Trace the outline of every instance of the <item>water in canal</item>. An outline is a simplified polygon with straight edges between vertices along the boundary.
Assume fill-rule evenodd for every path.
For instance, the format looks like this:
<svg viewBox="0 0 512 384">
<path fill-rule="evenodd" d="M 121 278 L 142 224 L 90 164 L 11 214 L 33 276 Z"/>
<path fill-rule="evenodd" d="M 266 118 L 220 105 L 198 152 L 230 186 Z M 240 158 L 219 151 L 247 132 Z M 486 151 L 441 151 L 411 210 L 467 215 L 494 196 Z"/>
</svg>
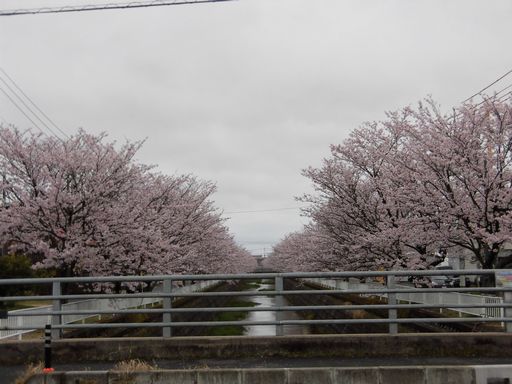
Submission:
<svg viewBox="0 0 512 384">
<path fill-rule="evenodd" d="M 271 309 L 275 306 L 275 296 L 264 296 L 264 290 L 274 290 L 274 284 L 266 283 L 264 281 L 257 287 L 252 288 L 248 291 L 261 291 L 263 295 L 254 296 L 249 299 L 258 305 L 255 305 L 258 307 L 268 307 L 269 311 L 264 311 L 250 312 L 246 320 L 249 321 L 272 321 L 276 319 L 276 312 Z M 245 326 L 245 335 L 250 336 L 276 336 L 276 325 L 256 325 L 254 326 Z M 308 326 L 297 325 L 285 325 L 283 328 L 284 335 L 309 334 Z M 299 320 L 301 319 L 295 312 L 287 311 L 283 311 L 283 320 Z M 285 300 L 285 305 L 290 305 Z"/>
</svg>

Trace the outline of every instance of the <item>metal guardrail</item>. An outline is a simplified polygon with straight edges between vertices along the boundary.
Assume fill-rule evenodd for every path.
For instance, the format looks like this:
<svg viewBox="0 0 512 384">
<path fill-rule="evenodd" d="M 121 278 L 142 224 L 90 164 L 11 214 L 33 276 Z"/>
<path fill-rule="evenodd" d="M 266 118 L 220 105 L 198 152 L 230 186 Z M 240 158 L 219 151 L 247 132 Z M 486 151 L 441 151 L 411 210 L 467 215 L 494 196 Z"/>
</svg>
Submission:
<svg viewBox="0 0 512 384">
<path fill-rule="evenodd" d="M 52 339 L 61 338 L 63 330 L 78 329 L 123 328 L 161 328 L 163 337 L 172 337 L 172 328 L 187 326 L 216 326 L 235 325 L 242 326 L 271 325 L 276 326 L 276 335 L 281 336 L 285 325 L 341 324 L 388 324 L 390 333 L 398 333 L 398 324 L 415 323 L 504 323 L 506 332 L 512 332 L 512 287 L 505 285 L 490 287 L 422 288 L 395 284 L 397 278 L 425 276 L 446 276 L 448 271 L 391 271 L 355 272 L 278 273 L 247 274 L 227 275 L 182 275 L 91 277 L 35 279 L 8 279 L 0 280 L 0 286 L 11 285 L 51 285 L 52 295 L 0 296 L 0 302 L 14 302 L 40 300 L 51 300 L 52 304 L 51 308 L 9 312 L 7 320 L 43 316 L 50 322 L 52 329 Z M 172 299 L 180 297 L 215 297 L 219 296 L 248 297 L 263 295 L 275 297 L 275 305 L 271 307 L 177 308 L 173 308 Z M 272 279 L 274 283 L 274 290 L 262 292 L 258 291 L 239 291 L 185 292 L 177 290 L 172 283 L 178 281 L 234 281 L 243 279 Z M 177 322 L 172 320 L 172 314 L 186 312 L 205 312 L 214 313 L 232 311 L 254 312 L 261 311 L 276 311 L 276 319 L 269 321 L 203 321 Z M 300 306 L 286 305 L 285 297 L 295 295 L 320 295 L 318 294 L 339 295 L 353 294 L 385 298 L 378 304 L 350 305 L 316 305 Z M 90 293 L 68 294 L 62 293 L 62 284 L 100 284 L 115 282 L 124 283 L 145 282 L 160 285 L 161 289 L 150 292 Z M 355 319 L 335 319 L 287 320 L 283 319 L 284 312 L 316 311 L 329 309 L 350 311 L 380 309 L 388 312 L 387 318 Z M 337 286 L 326 289 L 304 289 L 286 290 L 284 282 L 288 279 L 300 279 L 305 280 L 314 278 L 342 280 L 351 278 L 364 279 L 386 278 L 386 284 L 352 284 L 345 287 Z M 492 317 L 473 316 L 467 317 L 448 317 L 444 316 L 417 318 L 398 318 L 398 309 L 446 309 L 455 310 L 476 308 L 498 310 L 498 316 Z M 101 308 L 85 309 L 67 308 L 63 301 L 97 300 L 113 300 L 150 299 L 162 302 L 162 308 Z M 452 293 L 467 294 L 492 294 L 497 299 L 503 298 L 502 302 L 451 302 L 421 303 L 405 302 L 403 294 L 422 294 L 435 295 Z M 161 322 L 139 323 L 68 323 L 64 320 L 66 316 L 89 316 L 135 314 L 162 314 Z M 450 275 L 469 276 L 496 275 L 496 273 L 512 275 L 512 271 L 478 270 L 449 270 Z M 44 329 L 44 325 L 39 326 L 25 325 L 18 322 L 0 323 L 0 331 Z"/>
<path fill-rule="evenodd" d="M 143 297 L 145 298 L 129 297 L 131 298 L 115 299 L 104 298 L 81 300 L 62 304 L 62 324 L 68 324 L 78 322 L 84 323 L 88 319 L 96 317 L 101 321 L 101 315 L 125 310 L 129 313 L 137 313 L 137 310 L 129 311 L 130 309 L 158 305 L 162 303 L 162 299 L 153 297 Z M 52 316 L 54 313 L 52 305 L 44 305 L 35 307 L 9 311 L 7 319 L 0 319 L 0 339 L 16 337 L 21 339 L 23 334 L 32 332 L 39 329 L 43 328 L 48 324 L 52 324 Z M 204 280 L 194 284 L 177 286 L 173 288 L 175 292 L 186 293 L 201 291 L 209 288 L 219 282 L 215 280 Z M 157 285 L 152 292 L 162 292 L 161 285 Z M 1 330 L 1 329 L 12 328 L 8 330 Z M 16 327 L 22 327 L 25 329 L 20 329 Z"/>
<path fill-rule="evenodd" d="M 454 292 L 435 292 L 437 293 L 423 292 L 419 293 L 413 292 L 397 293 L 397 301 L 402 302 L 424 304 L 437 309 L 439 304 L 452 304 L 456 305 L 465 304 L 470 304 L 466 307 L 448 308 L 452 311 L 457 312 L 459 317 L 466 315 L 473 315 L 483 317 L 503 317 L 503 307 L 485 307 L 480 305 L 491 303 L 495 303 L 499 304 L 503 303 L 503 298 L 495 296 Z M 368 282 L 362 283 L 357 279 L 351 279 L 345 280 L 335 279 L 316 278 L 305 280 L 329 289 L 348 289 L 356 287 L 359 289 L 383 288 L 383 284 L 375 282 Z M 402 288 L 407 289 L 408 285 L 396 284 L 396 288 Z M 386 294 L 373 295 L 385 298 Z"/>
</svg>

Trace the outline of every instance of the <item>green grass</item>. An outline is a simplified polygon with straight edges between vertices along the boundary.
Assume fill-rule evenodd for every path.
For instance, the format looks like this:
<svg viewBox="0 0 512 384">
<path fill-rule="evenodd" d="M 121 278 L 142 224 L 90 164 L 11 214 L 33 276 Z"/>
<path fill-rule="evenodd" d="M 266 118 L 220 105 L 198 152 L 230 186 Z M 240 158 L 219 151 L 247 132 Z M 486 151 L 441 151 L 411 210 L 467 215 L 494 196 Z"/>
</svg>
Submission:
<svg viewBox="0 0 512 384">
<path fill-rule="evenodd" d="M 207 332 L 207 336 L 238 336 L 244 334 L 244 326 L 229 325 L 231 326 L 224 326 L 210 327 Z M 238 321 L 242 320 L 246 318 L 249 312 L 243 311 L 236 311 L 234 312 L 223 312 L 219 313 L 214 317 L 213 321 Z M 237 299 L 233 299 L 227 303 L 227 306 L 232 307 L 253 307 L 257 305 L 256 303 L 249 301 Z"/>
<path fill-rule="evenodd" d="M 255 288 L 259 288 L 260 287 L 260 283 L 258 281 L 252 280 L 241 280 L 239 283 L 239 290 L 243 291 L 244 290 L 251 290 Z"/>
</svg>

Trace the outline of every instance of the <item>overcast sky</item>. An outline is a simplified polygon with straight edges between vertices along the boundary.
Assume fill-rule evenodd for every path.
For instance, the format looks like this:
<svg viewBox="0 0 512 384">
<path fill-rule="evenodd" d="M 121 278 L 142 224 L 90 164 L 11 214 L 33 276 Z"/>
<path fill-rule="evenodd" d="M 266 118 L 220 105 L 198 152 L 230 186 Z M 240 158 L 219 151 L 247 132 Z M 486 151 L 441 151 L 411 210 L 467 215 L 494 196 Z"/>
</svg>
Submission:
<svg viewBox="0 0 512 384">
<path fill-rule="evenodd" d="M 190 173 L 217 183 L 216 203 L 229 219 L 227 223 L 238 242 L 256 254 L 267 250 L 287 233 L 298 230 L 306 221 L 295 207 L 301 206 L 293 198 L 312 190 L 300 171 L 308 166 L 318 166 L 329 153 L 329 145 L 342 142 L 352 130 L 365 121 L 383 119 L 385 111 L 399 109 L 431 94 L 447 111 L 512 68 L 512 51 L 510 47 L 512 2 L 508 0 L 479 1 L 461 0 L 367 0 L 240 0 L 234 2 L 158 7 L 143 9 L 8 17 L 0 17 L 0 65 L 54 122 L 70 135 L 80 127 L 92 133 L 107 132 L 113 141 L 148 139 L 138 157 L 141 162 L 155 164 L 163 174 Z M 0 91 L 0 121 L 26 128 L 33 126 Z M 96 1 L 2 0 L 1 9 L 66 4 L 88 4 Z M 510 75 L 490 89 L 498 90 L 512 83 Z M 235 212 L 282 209 L 268 212 Z"/>
</svg>

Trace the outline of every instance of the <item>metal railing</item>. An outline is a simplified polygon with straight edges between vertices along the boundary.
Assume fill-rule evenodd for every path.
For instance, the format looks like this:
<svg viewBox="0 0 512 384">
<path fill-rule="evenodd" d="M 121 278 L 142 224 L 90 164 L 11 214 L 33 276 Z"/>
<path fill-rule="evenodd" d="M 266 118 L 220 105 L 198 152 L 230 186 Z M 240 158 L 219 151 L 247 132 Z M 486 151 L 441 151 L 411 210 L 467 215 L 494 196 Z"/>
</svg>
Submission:
<svg viewBox="0 0 512 384">
<path fill-rule="evenodd" d="M 32 286 L 36 285 L 51 286 L 53 294 L 8 296 L 0 297 L 0 302 L 8 303 L 39 300 L 52 301 L 51 307 L 38 308 L 28 311 L 10 311 L 7 318 L 0 323 L 0 331 L 24 331 L 44 328 L 44 324 L 25 323 L 18 319 L 41 318 L 52 326 L 52 339 L 63 337 L 63 331 L 75 329 L 128 328 L 160 328 L 162 337 L 172 337 L 172 329 L 178 327 L 205 327 L 230 325 L 243 326 L 272 325 L 276 327 L 276 336 L 283 335 L 283 326 L 290 325 L 388 324 L 389 333 L 398 333 L 398 324 L 417 323 L 432 323 L 436 324 L 451 323 L 503 323 L 505 331 L 512 332 L 512 289 L 502 277 L 512 276 L 512 271 L 478 270 L 453 270 L 448 274 L 462 276 L 498 275 L 497 281 L 506 282 L 499 286 L 487 287 L 454 287 L 418 288 L 412 285 L 395 284 L 398 278 L 408 277 L 445 276 L 448 271 L 327 272 L 305 273 L 273 273 L 226 275 L 188 275 L 89 277 L 37 279 L 0 279 L 0 286 Z M 238 297 L 249 297 L 262 295 L 274 297 L 276 303 L 272 306 L 178 308 L 173 305 L 173 299 L 180 298 L 215 297 L 223 296 Z M 274 290 L 256 291 L 221 291 L 193 292 L 176 289 L 172 282 L 181 281 L 209 282 L 236 281 L 246 279 L 272 279 Z M 185 312 L 204 313 L 272 311 L 276 313 L 275 320 L 255 321 L 173 321 L 172 314 Z M 346 295 L 375 296 L 380 298 L 378 303 L 330 305 L 287 305 L 286 297 L 317 295 L 341 296 Z M 359 310 L 371 311 L 377 309 L 386 311 L 387 316 L 380 318 L 341 318 L 288 320 L 282 315 L 288 311 L 294 312 L 336 310 L 350 311 Z M 161 288 L 147 292 L 135 292 L 63 293 L 63 285 L 75 285 L 94 284 L 100 286 L 108 283 L 150 283 Z M 108 315 L 123 315 L 127 314 L 161 314 L 161 322 L 90 322 L 85 324 L 77 322 L 86 317 Z M 458 294 L 466 295 L 475 293 L 493 298 L 495 302 L 482 301 L 474 302 L 459 300 L 439 300 L 435 302 L 417 302 L 413 295 L 426 295 L 430 297 Z M 434 312 L 434 317 L 398 317 L 399 309 L 421 309 Z M 140 308 L 140 305 L 120 307 L 119 300 L 135 300 L 151 302 L 161 302 L 162 308 Z M 116 303 L 105 307 L 66 307 L 65 300 L 76 304 L 90 301 Z M 309 279 L 331 279 L 335 286 L 323 287 L 306 285 Z M 458 311 L 465 310 L 470 313 L 460 316 L 447 316 L 439 312 L 446 310 Z M 298 281 L 299 288 L 285 289 L 287 280 Z M 386 284 L 366 281 L 385 278 Z"/>
<path fill-rule="evenodd" d="M 66 303 L 61 305 L 62 310 L 61 321 L 62 324 L 69 324 L 77 322 L 84 324 L 87 319 L 96 318 L 101 321 L 103 314 L 118 313 L 124 310 L 158 305 L 162 303 L 162 299 L 154 297 L 145 297 L 143 298 L 133 297 L 121 299 L 106 299 L 102 298 L 83 300 Z M 39 329 L 43 329 L 47 324 L 52 324 L 53 304 L 51 305 L 45 305 L 22 309 L 9 311 L 7 319 L 0 319 L 0 339 L 16 337 L 21 339 L 23 334 L 29 333 Z M 192 284 L 174 285 L 173 290 L 180 293 L 188 293 L 202 291 L 218 284 L 218 280 L 205 280 Z M 152 291 L 157 293 L 162 291 L 161 285 L 157 285 Z M 57 291 L 61 290 L 58 286 Z"/>
<path fill-rule="evenodd" d="M 397 294 L 396 298 L 399 302 L 418 303 L 429 305 L 450 304 L 455 305 L 466 304 L 470 304 L 472 307 L 450 307 L 450 311 L 457 312 L 459 317 L 466 315 L 473 315 L 483 317 L 494 317 L 498 318 L 504 316 L 503 307 L 486 307 L 481 305 L 485 304 L 494 303 L 500 304 L 504 302 L 502 297 L 478 294 L 473 294 L 457 292 L 438 292 L 434 293 L 426 292 L 408 292 Z M 383 284 L 375 282 L 367 282 L 363 283 L 356 279 L 340 280 L 342 279 L 309 278 L 304 280 L 329 289 L 348 289 L 350 288 L 363 290 L 368 289 L 378 289 L 383 287 Z M 408 285 L 396 284 L 396 288 L 408 288 Z M 387 294 L 383 293 L 372 296 L 385 298 Z"/>
</svg>

